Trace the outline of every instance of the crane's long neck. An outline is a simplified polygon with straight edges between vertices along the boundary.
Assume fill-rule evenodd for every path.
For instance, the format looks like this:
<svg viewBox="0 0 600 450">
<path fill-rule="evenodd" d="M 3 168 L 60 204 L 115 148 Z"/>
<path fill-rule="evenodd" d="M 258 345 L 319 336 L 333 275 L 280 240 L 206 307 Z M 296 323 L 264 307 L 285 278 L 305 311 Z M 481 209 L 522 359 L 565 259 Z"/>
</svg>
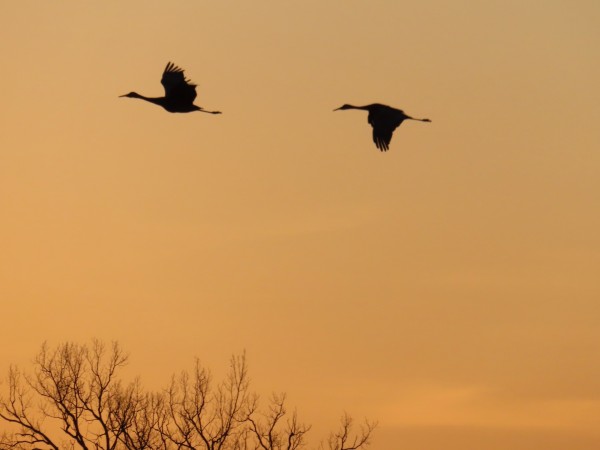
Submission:
<svg viewBox="0 0 600 450">
<path fill-rule="evenodd" d="M 165 97 L 147 97 L 137 93 L 138 92 L 131 92 L 120 97 L 124 97 L 135 98 L 141 99 L 160 106 L 164 106 L 165 101 Z"/>
<path fill-rule="evenodd" d="M 132 98 L 136 98 L 141 99 L 160 106 L 163 106 L 164 101 L 164 97 L 147 97 L 136 93 L 132 93 L 136 95 L 131 95 Z"/>
</svg>

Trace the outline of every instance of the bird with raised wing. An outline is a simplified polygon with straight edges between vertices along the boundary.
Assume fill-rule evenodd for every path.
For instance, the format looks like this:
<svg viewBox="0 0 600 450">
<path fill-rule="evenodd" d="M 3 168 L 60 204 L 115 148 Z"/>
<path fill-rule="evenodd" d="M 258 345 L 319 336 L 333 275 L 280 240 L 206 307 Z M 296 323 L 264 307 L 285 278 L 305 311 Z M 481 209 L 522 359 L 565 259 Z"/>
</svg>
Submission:
<svg viewBox="0 0 600 450">
<path fill-rule="evenodd" d="M 421 119 L 412 117 L 404 113 L 403 111 L 386 105 L 376 103 L 364 106 L 356 106 L 345 104 L 333 111 L 352 109 L 364 110 L 368 111 L 368 121 L 371 125 L 373 129 L 373 140 L 377 148 L 382 151 L 387 151 L 394 131 L 405 120 L 413 120 L 425 122 L 432 122 L 428 119 Z"/>
<path fill-rule="evenodd" d="M 135 92 L 131 92 L 120 97 L 138 98 L 160 106 L 169 112 L 176 113 L 184 113 L 198 111 L 213 114 L 221 114 L 221 111 L 209 111 L 193 104 L 197 96 L 196 89 L 196 85 L 191 83 L 184 75 L 184 70 L 169 62 L 166 66 L 163 73 L 161 81 L 165 91 L 165 97 L 145 97 Z"/>
</svg>

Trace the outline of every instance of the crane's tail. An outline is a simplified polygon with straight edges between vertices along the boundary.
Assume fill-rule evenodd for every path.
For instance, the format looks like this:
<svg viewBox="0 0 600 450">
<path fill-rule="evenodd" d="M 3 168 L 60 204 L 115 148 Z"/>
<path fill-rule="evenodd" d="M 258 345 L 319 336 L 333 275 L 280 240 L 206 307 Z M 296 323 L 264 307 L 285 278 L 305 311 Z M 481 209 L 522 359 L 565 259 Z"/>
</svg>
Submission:
<svg viewBox="0 0 600 450">
<path fill-rule="evenodd" d="M 211 111 L 200 108 L 199 107 L 198 111 L 211 114 L 222 114 L 222 112 L 220 111 Z"/>
<path fill-rule="evenodd" d="M 418 121 L 427 122 L 431 122 L 431 120 L 427 118 L 416 118 L 409 116 L 407 116 L 406 119 Z"/>
</svg>

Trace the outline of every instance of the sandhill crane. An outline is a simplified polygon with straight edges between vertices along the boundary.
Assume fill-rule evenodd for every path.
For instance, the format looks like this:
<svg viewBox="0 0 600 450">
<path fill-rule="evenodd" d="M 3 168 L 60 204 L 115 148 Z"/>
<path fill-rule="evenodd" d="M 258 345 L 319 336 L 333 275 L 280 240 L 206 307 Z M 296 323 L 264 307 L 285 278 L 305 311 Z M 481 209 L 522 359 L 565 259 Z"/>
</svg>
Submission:
<svg viewBox="0 0 600 450">
<path fill-rule="evenodd" d="M 414 118 L 405 114 L 403 111 L 386 105 L 376 103 L 364 106 L 356 106 L 345 104 L 333 111 L 341 110 L 354 109 L 365 110 L 369 112 L 368 117 L 368 121 L 373 128 L 373 140 L 377 148 L 383 151 L 387 151 L 394 131 L 404 120 L 415 120 L 425 122 L 431 122 L 431 120 Z"/>
<path fill-rule="evenodd" d="M 193 104 L 196 97 L 196 85 L 191 83 L 184 76 L 184 70 L 169 62 L 165 68 L 162 76 L 161 83 L 165 88 L 165 97 L 145 97 L 135 92 L 131 92 L 120 97 L 138 98 L 161 106 L 169 112 L 176 113 L 184 113 L 198 111 L 213 114 L 221 114 L 221 111 L 209 111 Z"/>
</svg>

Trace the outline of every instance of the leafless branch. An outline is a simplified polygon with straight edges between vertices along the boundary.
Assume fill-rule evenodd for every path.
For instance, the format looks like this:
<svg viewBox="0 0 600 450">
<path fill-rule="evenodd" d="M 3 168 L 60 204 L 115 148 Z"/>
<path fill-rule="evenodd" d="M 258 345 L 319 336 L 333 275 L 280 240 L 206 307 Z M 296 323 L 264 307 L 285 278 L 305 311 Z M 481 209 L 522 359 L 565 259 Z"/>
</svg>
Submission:
<svg viewBox="0 0 600 450">
<path fill-rule="evenodd" d="M 256 447 L 265 450 L 296 450 L 304 444 L 305 434 L 310 430 L 310 426 L 299 423 L 296 412 L 294 412 L 284 425 L 282 422 L 287 413 L 285 405 L 286 395 L 282 394 L 273 394 L 266 413 L 264 413 L 257 417 L 253 410 L 248 416 L 247 420 L 251 432 L 256 441 Z"/>
<path fill-rule="evenodd" d="M 0 438 L 0 450 L 148 450 L 300 450 L 306 443 L 306 436 L 311 427 L 300 422 L 296 412 L 288 412 L 286 394 L 273 394 L 266 405 L 261 407 L 258 396 L 250 392 L 250 381 L 245 354 L 232 357 L 225 378 L 219 383 L 213 382 L 210 372 L 197 359 L 192 371 L 173 376 L 167 388 L 159 393 L 145 391 L 138 379 L 126 384 L 120 377 L 120 369 L 127 363 L 128 357 L 116 342 L 109 346 L 95 340 L 89 345 L 66 343 L 51 349 L 44 343 L 34 360 L 34 369 L 29 375 L 14 367 L 9 368 L 6 394 L 0 397 L 0 421 L 9 428 Z M 361 450 L 368 446 L 377 423 L 366 421 L 356 429 L 351 416 L 344 414 L 338 431 L 330 434 L 326 450 Z"/>
<path fill-rule="evenodd" d="M 352 417 L 345 412 L 341 419 L 340 427 L 338 431 L 330 434 L 328 441 L 329 450 L 355 450 L 368 447 L 370 443 L 370 438 L 378 423 L 366 420 L 360 427 L 357 433 L 354 433 L 354 426 Z"/>
</svg>

